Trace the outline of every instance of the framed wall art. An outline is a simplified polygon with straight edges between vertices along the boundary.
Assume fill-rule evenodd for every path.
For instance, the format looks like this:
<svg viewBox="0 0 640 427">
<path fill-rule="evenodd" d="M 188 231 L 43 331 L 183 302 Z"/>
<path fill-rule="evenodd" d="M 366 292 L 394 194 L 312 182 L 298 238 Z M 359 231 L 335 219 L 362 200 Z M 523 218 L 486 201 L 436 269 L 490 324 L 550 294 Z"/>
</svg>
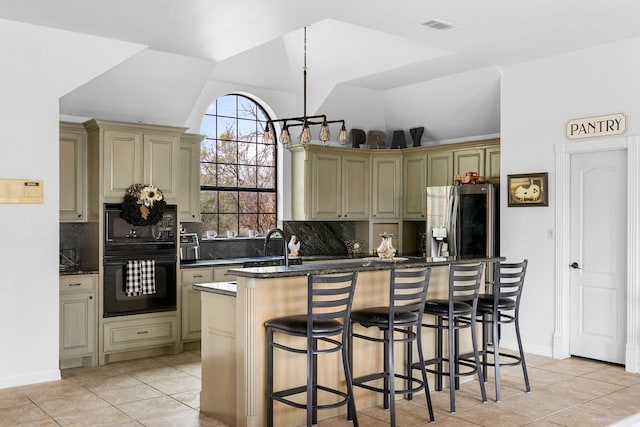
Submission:
<svg viewBox="0 0 640 427">
<path fill-rule="evenodd" d="M 548 173 L 542 173 L 514 174 L 507 176 L 508 198 L 508 207 L 538 206 L 548 206 Z"/>
</svg>

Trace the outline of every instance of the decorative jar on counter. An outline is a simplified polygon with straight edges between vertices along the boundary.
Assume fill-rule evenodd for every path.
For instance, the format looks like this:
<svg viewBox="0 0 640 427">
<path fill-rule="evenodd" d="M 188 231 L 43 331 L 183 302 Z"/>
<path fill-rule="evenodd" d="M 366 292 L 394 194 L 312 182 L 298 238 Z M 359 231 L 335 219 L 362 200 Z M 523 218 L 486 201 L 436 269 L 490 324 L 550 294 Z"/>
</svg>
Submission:
<svg viewBox="0 0 640 427">
<path fill-rule="evenodd" d="M 393 247 L 392 240 L 393 235 L 385 232 L 386 233 L 380 234 L 382 240 L 380 245 L 377 249 L 377 253 L 378 257 L 386 259 L 393 258 L 397 250 Z"/>
</svg>

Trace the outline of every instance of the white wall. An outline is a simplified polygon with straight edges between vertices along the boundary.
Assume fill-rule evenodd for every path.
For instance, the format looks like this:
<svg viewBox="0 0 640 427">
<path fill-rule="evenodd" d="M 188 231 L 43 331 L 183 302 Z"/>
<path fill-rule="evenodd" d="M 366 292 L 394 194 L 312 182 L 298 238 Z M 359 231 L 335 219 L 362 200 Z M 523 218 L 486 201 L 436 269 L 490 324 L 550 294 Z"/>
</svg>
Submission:
<svg viewBox="0 0 640 427">
<path fill-rule="evenodd" d="M 570 119 L 622 112 L 628 114 L 628 130 L 626 136 L 640 134 L 640 103 L 637 98 L 640 91 L 640 57 L 634 53 L 640 49 L 640 37 L 506 68 L 502 75 L 501 124 L 501 165 L 502 185 L 505 189 L 507 174 L 534 172 L 549 172 L 549 207 L 521 208 L 506 208 L 506 192 L 501 190 L 501 253 L 511 259 L 528 258 L 530 262 L 521 310 L 521 327 L 526 352 L 552 355 L 552 336 L 554 328 L 554 272 L 555 264 L 554 239 L 548 237 L 549 229 L 555 237 L 555 144 L 569 143 L 565 136 L 565 124 Z"/>
<path fill-rule="evenodd" d="M 2 138 L 0 145 L 0 178 L 39 179 L 44 180 L 44 204 L 28 204 L 0 205 L 0 343 L 0 388 L 50 380 L 59 378 L 58 361 L 58 328 L 59 277 L 58 270 L 59 224 L 58 101 L 62 95 L 143 48 L 139 46 L 2 20 L 0 20 L 0 55 L 3 59 L 2 77 L 0 82 L 0 127 Z"/>
</svg>

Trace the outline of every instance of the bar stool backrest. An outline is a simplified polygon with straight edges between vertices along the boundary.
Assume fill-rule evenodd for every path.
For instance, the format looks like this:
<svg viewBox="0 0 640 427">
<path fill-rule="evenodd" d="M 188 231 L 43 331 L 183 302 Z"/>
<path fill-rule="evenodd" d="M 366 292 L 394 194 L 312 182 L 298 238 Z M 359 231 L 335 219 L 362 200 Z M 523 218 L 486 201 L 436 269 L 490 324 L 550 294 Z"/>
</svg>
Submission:
<svg viewBox="0 0 640 427">
<path fill-rule="evenodd" d="M 431 268 L 410 271 L 406 270 L 396 270 L 395 268 L 391 270 L 389 309 L 389 324 L 393 324 L 394 314 L 410 312 L 418 313 L 418 319 L 421 319 L 424 310 L 431 272 Z"/>
<path fill-rule="evenodd" d="M 316 275 L 308 274 L 308 290 L 307 294 L 308 314 L 308 320 L 307 324 L 308 332 L 308 337 L 312 336 L 312 327 L 314 321 L 330 320 L 338 320 L 344 322 L 345 319 L 349 319 L 351 311 L 357 278 L 357 271 L 348 274 L 333 276 Z"/>
<path fill-rule="evenodd" d="M 494 300 L 497 301 L 501 299 L 508 298 L 515 299 L 517 308 L 521 297 L 528 261 L 526 258 L 522 262 L 514 263 L 500 263 L 499 268 L 495 270 L 498 275 L 495 281 Z"/>
<path fill-rule="evenodd" d="M 477 264 L 454 264 L 450 265 L 449 274 L 449 303 L 452 305 L 457 302 L 472 303 L 477 301 L 484 267 L 484 264 L 479 263 Z"/>
</svg>

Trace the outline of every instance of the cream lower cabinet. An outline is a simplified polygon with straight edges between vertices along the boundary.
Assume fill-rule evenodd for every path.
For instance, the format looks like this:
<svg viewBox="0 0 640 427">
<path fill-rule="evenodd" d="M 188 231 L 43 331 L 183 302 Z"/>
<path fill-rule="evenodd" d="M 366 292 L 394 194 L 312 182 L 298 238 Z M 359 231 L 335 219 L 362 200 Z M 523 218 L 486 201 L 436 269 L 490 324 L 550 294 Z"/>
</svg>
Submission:
<svg viewBox="0 0 640 427">
<path fill-rule="evenodd" d="M 179 221 L 184 222 L 200 222 L 200 145 L 204 135 L 186 134 L 181 137 L 180 143 L 179 166 L 179 190 L 178 195 Z"/>
<path fill-rule="evenodd" d="M 379 154 L 372 154 L 372 182 L 371 197 L 372 203 L 371 218 L 376 219 L 399 219 L 401 215 L 402 185 L 402 157 L 398 150 L 393 150 L 398 152 L 398 154 L 387 152 Z"/>
<path fill-rule="evenodd" d="M 293 147 L 292 152 L 292 215 L 295 220 L 334 220 L 338 219 L 357 220 L 369 218 L 369 193 L 370 162 L 368 153 L 361 153 L 357 150 L 341 149 L 310 145 L 306 147 Z"/>
<path fill-rule="evenodd" d="M 214 281 L 214 272 L 213 268 L 202 268 L 181 269 L 181 295 L 182 299 L 181 304 L 181 342 L 201 340 L 201 292 L 193 290 L 193 285 L 199 283 L 209 283 Z"/>
<path fill-rule="evenodd" d="M 59 202 L 60 222 L 87 222 L 87 200 L 86 196 L 87 186 L 87 132 L 81 124 L 71 123 L 60 123 L 59 130 L 59 166 L 60 176 L 59 187 L 60 197 Z"/>
<path fill-rule="evenodd" d="M 133 184 L 153 184 L 162 191 L 168 203 L 177 203 L 179 191 L 179 163 L 180 151 L 179 146 L 180 138 L 186 129 L 174 127 L 147 125 L 96 120 L 90 120 L 84 124 L 88 132 L 90 144 L 98 144 L 102 146 L 103 178 L 103 184 L 102 189 L 105 202 L 121 202 L 127 189 Z"/>
<path fill-rule="evenodd" d="M 96 279 L 97 275 L 78 275 L 62 276 L 59 283 L 60 289 L 59 309 L 60 321 L 60 351 L 59 355 L 61 368 L 89 365 L 97 366 L 97 344 Z"/>
</svg>

